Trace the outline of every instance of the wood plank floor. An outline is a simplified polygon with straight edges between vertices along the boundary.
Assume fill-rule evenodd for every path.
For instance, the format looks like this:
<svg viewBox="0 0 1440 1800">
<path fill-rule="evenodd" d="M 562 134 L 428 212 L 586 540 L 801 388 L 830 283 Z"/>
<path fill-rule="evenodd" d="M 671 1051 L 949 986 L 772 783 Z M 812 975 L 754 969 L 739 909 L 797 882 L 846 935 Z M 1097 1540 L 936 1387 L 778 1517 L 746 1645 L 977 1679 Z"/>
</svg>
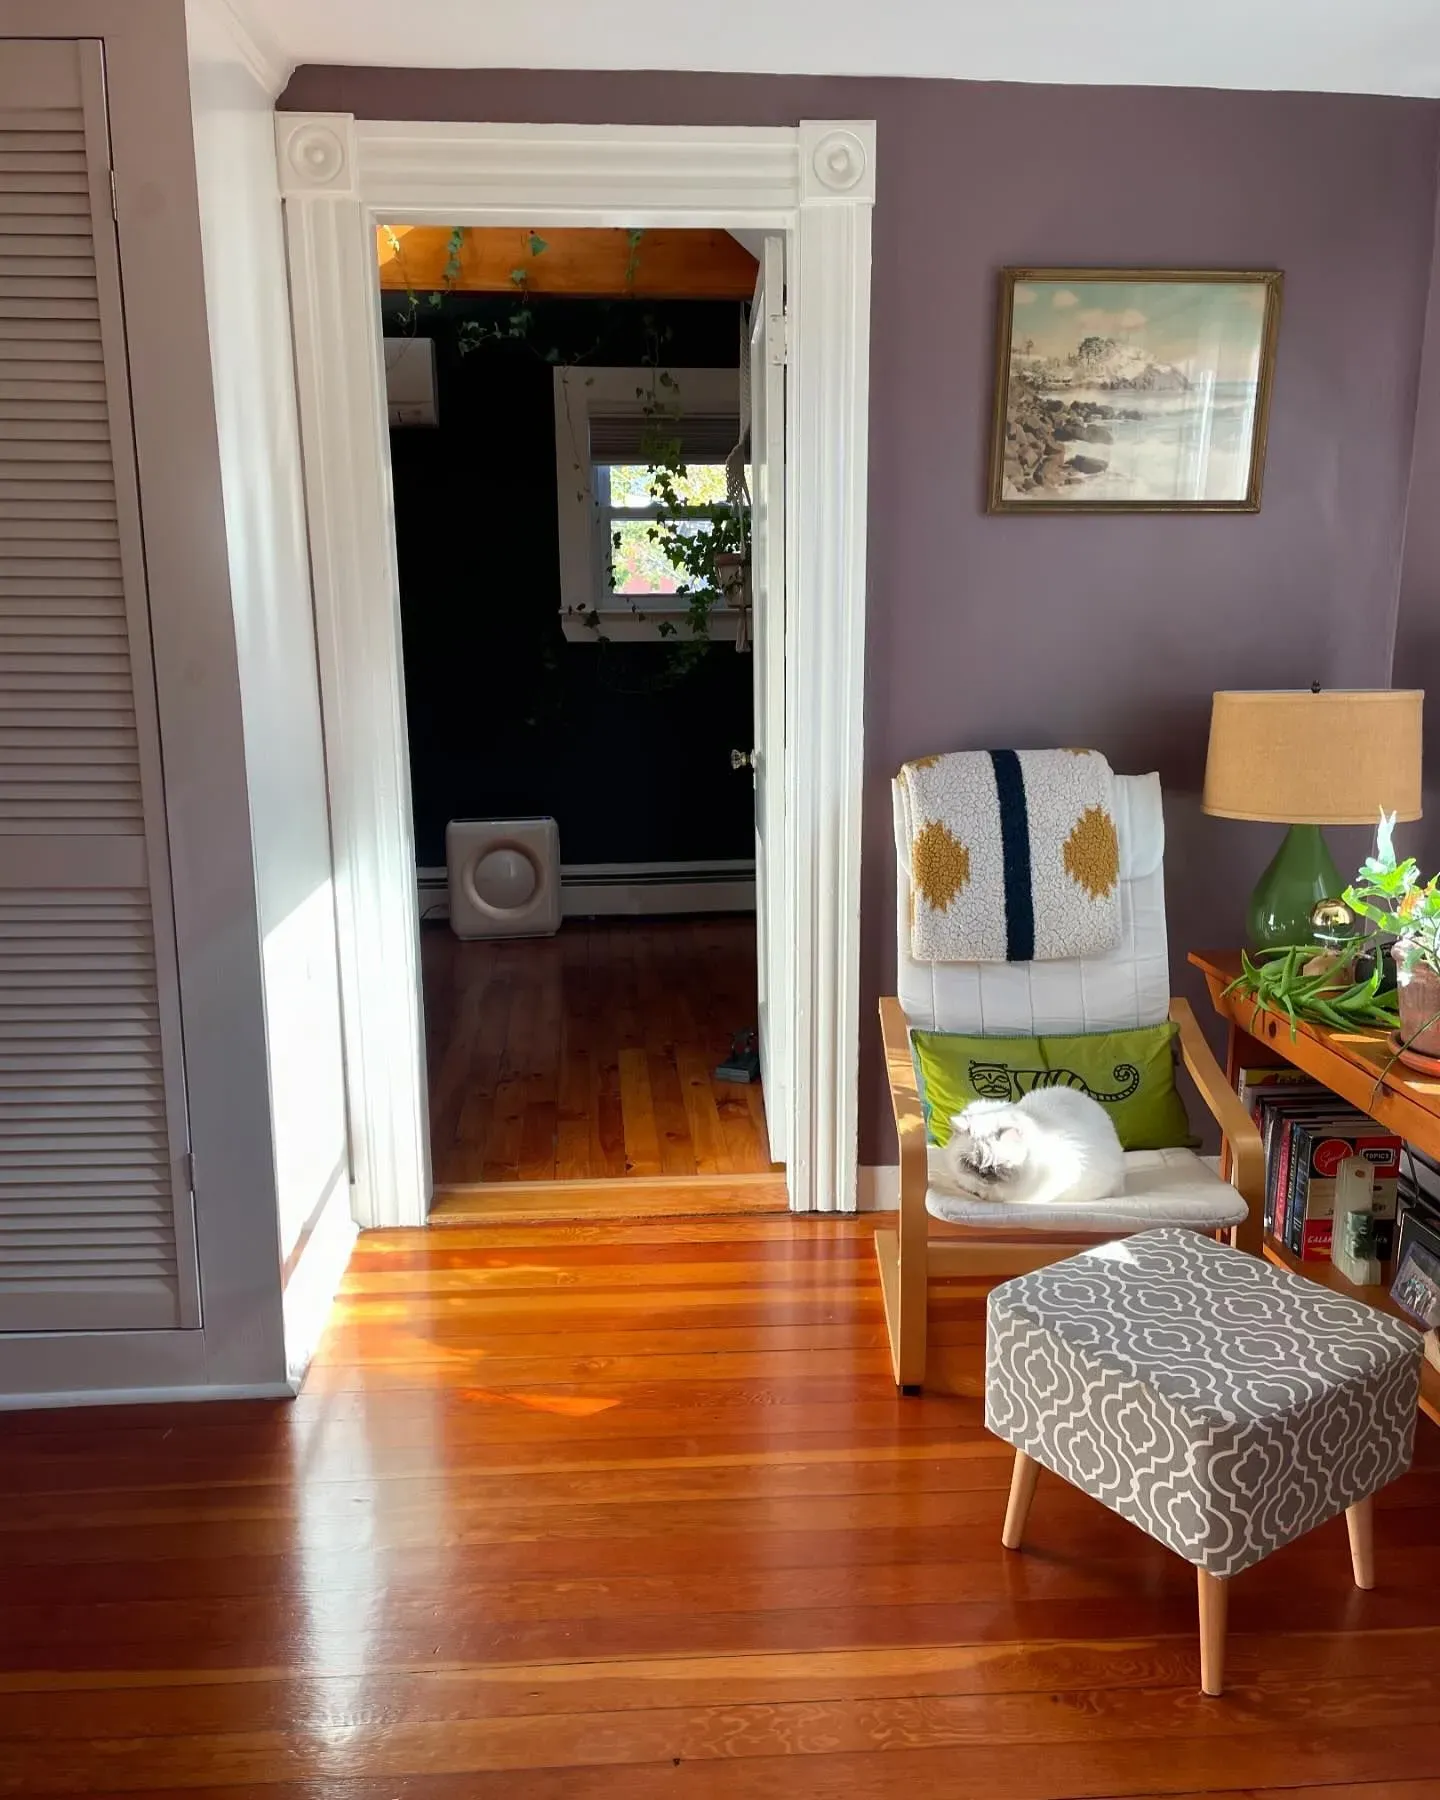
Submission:
<svg viewBox="0 0 1440 1800">
<path fill-rule="evenodd" d="M 1440 1793 L 1440 1432 L 1421 1427 L 1416 1470 L 1379 1498 L 1376 1590 L 1353 1589 L 1343 1524 L 1335 1521 L 1234 1582 L 1229 1693 L 1200 1697 L 1191 1570 L 1091 1501 L 1042 1476 L 1023 1555 L 998 1544 L 1011 1458 L 981 1427 L 982 1289 L 947 1286 L 939 1311 L 940 1364 L 955 1393 L 900 1400 L 891 1387 L 866 1221 L 779 1218 L 366 1234 L 319 1358 L 298 1401 L 0 1417 L 0 1795 L 288 1800 L 1058 1800 L 1222 1794 L 1247 1800 L 1436 1800 Z"/>
<path fill-rule="evenodd" d="M 509 1181 L 770 1173 L 761 1087 L 717 1082 L 711 1071 L 728 1053 L 733 1032 L 753 1028 L 757 1017 L 754 917 L 721 915 L 690 919 L 567 921 L 555 939 L 461 943 L 442 925 L 422 932 L 433 1159 L 437 1189 Z"/>
</svg>

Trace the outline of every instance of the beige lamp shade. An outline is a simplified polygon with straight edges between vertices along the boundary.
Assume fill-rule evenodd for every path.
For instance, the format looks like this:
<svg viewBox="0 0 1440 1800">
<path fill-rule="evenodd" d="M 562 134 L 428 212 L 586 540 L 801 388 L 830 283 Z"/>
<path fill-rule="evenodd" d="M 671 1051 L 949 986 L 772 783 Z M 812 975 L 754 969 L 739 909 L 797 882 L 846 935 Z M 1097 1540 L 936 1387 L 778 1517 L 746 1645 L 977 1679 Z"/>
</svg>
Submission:
<svg viewBox="0 0 1440 1800">
<path fill-rule="evenodd" d="M 1228 818 L 1296 824 L 1375 824 L 1381 809 L 1408 821 L 1421 817 L 1422 716 L 1423 690 L 1321 690 L 1222 691 L 1214 693 L 1203 798 L 1203 811 Z"/>
</svg>

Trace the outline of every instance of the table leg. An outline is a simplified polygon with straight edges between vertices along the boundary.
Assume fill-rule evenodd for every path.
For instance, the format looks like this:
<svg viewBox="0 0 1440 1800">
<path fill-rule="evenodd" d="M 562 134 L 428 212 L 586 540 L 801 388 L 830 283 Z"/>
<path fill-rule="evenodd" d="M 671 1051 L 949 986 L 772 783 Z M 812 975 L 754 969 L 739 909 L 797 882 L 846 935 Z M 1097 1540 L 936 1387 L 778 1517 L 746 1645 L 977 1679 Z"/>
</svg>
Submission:
<svg viewBox="0 0 1440 1800">
<path fill-rule="evenodd" d="M 1040 1469 L 1040 1465 L 1025 1453 L 1017 1449 L 1002 1536 L 1002 1546 L 1015 1551 L 1020 1548 L 1025 1525 L 1034 1495 Z"/>
<path fill-rule="evenodd" d="M 1212 1575 L 1202 1568 L 1197 1568 L 1202 1692 L 1208 1696 L 1219 1696 L 1223 1691 L 1228 1595 L 1227 1580 Z"/>
<path fill-rule="evenodd" d="M 1355 1585 L 1365 1591 L 1374 1588 L 1373 1525 L 1373 1497 L 1367 1497 L 1346 1509 L 1346 1516 Z"/>
</svg>

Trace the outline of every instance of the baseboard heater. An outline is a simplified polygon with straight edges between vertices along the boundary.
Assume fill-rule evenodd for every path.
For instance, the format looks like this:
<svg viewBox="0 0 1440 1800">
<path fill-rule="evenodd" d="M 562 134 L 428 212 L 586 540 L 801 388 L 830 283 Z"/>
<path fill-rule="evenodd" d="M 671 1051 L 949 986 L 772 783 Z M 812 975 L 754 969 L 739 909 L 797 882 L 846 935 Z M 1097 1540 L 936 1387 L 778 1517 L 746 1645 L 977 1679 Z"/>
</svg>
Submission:
<svg viewBox="0 0 1440 1800">
<path fill-rule="evenodd" d="M 753 912 L 755 908 L 755 865 L 752 859 L 718 861 L 618 863 L 561 866 L 562 913 L 566 917 L 639 916 L 715 912 Z M 417 870 L 418 903 L 422 922 L 448 918 L 447 873 L 445 867 L 422 867 Z"/>
</svg>

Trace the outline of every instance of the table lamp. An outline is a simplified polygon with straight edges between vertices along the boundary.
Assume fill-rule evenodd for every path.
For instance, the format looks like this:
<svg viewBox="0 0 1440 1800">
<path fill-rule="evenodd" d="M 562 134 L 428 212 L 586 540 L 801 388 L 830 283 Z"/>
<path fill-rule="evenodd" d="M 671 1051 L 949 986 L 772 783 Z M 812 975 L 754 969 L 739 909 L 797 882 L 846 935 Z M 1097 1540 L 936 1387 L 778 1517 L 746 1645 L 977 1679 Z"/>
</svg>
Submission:
<svg viewBox="0 0 1440 1800">
<path fill-rule="evenodd" d="M 1422 690 L 1322 690 L 1317 686 L 1308 690 L 1224 691 L 1214 693 L 1202 806 L 1205 812 L 1225 818 L 1285 823 L 1289 828 L 1279 850 L 1256 884 L 1246 918 L 1250 946 L 1268 948 L 1312 941 L 1309 912 L 1318 900 L 1338 895 L 1345 885 L 1320 830 L 1326 824 L 1376 825 L 1382 809 L 1405 821 L 1421 817 Z"/>
</svg>

